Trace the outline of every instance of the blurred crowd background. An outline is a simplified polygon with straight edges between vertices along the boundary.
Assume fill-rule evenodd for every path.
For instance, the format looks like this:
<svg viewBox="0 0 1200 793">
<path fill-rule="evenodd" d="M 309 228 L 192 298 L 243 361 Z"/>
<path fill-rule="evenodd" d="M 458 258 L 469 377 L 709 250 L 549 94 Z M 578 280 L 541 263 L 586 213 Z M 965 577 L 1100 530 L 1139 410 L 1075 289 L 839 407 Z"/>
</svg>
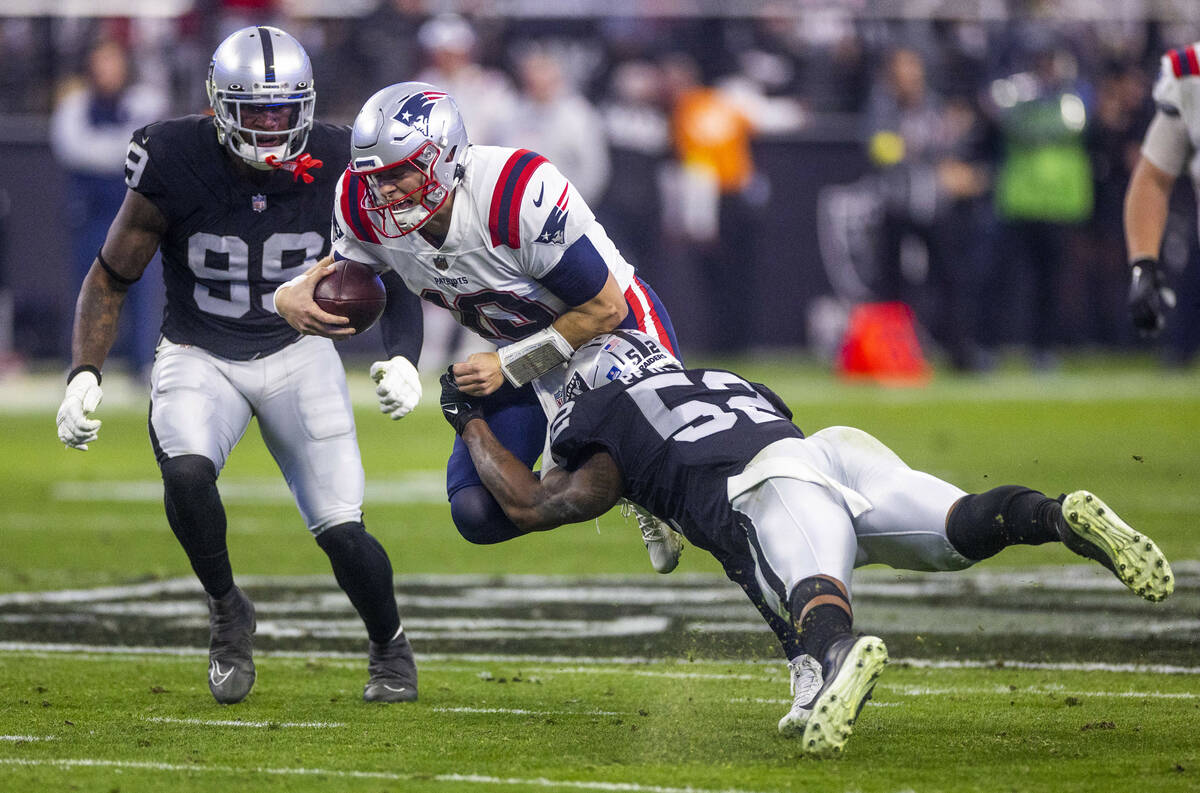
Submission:
<svg viewBox="0 0 1200 793">
<path fill-rule="evenodd" d="M 752 353 L 764 348 L 803 349 L 827 357 L 836 350 L 853 305 L 899 299 L 913 308 L 922 345 L 937 365 L 978 372 L 1015 350 L 1034 368 L 1053 369 L 1062 354 L 1078 349 L 1155 349 L 1169 365 L 1188 365 L 1200 345 L 1200 268 L 1197 261 L 1195 196 L 1186 178 L 1177 187 L 1162 258 L 1181 299 L 1165 335 L 1151 344 L 1134 337 L 1125 306 L 1128 278 L 1122 226 L 1122 198 L 1153 108 L 1150 93 L 1163 51 L 1200 40 L 1200 2 L 963 0 L 959 2 L 847 1 L 742 2 L 577 0 L 567 2 L 383 0 L 12 0 L 0 16 L 0 371 L 67 359 L 75 294 L 122 196 L 125 147 L 132 129 L 156 118 L 207 111 L 204 82 L 211 51 L 226 34 L 248 24 L 276 24 L 299 37 L 314 61 L 319 119 L 347 123 L 376 89 L 401 80 L 426 79 L 456 96 L 474 143 L 520 146 L 542 152 L 573 180 L 623 252 L 668 303 L 685 353 Z M 153 270 L 134 288 L 116 361 L 137 373 L 149 364 L 161 309 L 161 280 Z M 423 369 L 453 354 L 454 332 L 431 324 Z"/>
</svg>

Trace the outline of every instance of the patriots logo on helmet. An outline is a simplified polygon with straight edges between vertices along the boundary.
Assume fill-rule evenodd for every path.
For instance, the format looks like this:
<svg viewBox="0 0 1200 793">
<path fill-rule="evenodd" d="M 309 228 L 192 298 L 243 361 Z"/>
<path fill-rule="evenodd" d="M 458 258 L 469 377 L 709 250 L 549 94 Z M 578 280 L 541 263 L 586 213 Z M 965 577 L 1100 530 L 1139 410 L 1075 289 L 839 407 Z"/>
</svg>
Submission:
<svg viewBox="0 0 1200 793">
<path fill-rule="evenodd" d="M 404 102 L 392 118 L 415 129 L 425 137 L 429 137 L 429 122 L 430 116 L 437 102 L 447 96 L 445 92 L 425 91 L 411 95 Z"/>
</svg>

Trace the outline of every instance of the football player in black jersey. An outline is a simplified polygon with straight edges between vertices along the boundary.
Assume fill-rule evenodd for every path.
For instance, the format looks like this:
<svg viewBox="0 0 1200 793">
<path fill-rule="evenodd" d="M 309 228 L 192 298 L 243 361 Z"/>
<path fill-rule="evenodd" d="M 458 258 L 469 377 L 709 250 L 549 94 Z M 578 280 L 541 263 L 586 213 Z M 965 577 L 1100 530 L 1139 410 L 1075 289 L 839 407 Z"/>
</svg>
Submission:
<svg viewBox="0 0 1200 793">
<path fill-rule="evenodd" d="M 852 568 L 877 562 L 901 569 L 935 571 L 964 569 L 1010 545 L 1057 542 L 1108 567 L 1133 591 L 1151 601 L 1163 600 L 1175 587 L 1167 561 L 1154 543 L 1129 527 L 1093 495 L 1081 490 L 1057 500 L 1025 487 L 1005 486 L 975 495 L 910 467 L 873 436 L 851 427 L 829 427 L 807 437 L 792 423 L 789 408 L 769 389 L 725 370 L 687 369 L 646 335 L 622 330 L 597 337 L 575 351 L 568 368 L 564 403 L 551 423 L 551 452 L 559 466 L 540 479 L 496 441 L 474 399 L 459 390 L 450 374 L 443 375 L 442 412 L 464 440 L 482 478 L 511 520 L 525 531 L 545 530 L 598 517 L 624 496 L 666 520 L 691 543 L 710 552 L 765 616 L 772 613 L 795 624 L 810 666 L 794 693 L 793 708 L 778 725 L 782 733 L 802 735 L 805 752 L 825 754 L 841 752 L 863 703 L 888 659 L 880 638 L 853 634 L 850 586 Z"/>
<path fill-rule="evenodd" d="M 216 48 L 206 80 L 213 116 L 194 115 L 151 124 L 135 132 L 126 157 L 126 197 L 80 291 L 74 322 L 71 374 L 57 418 L 59 438 L 69 447 L 86 450 L 97 437 L 101 422 L 91 417 L 101 399 L 101 368 L 112 345 L 124 296 L 160 247 L 167 295 L 161 335 L 152 372 L 149 434 L 162 475 L 167 519 L 208 596 L 211 628 L 209 686 L 218 703 L 237 703 L 248 694 L 256 678 L 251 649 L 256 617 L 253 604 L 234 582 L 226 539 L 226 517 L 216 479 L 253 415 L 291 490 L 303 518 L 366 626 L 370 647 L 365 700 L 388 702 L 416 700 L 416 668 L 394 598 L 391 563 L 385 550 L 365 529 L 362 518 L 364 476 L 343 367 L 330 339 L 299 334 L 273 311 L 272 294 L 279 285 L 304 272 L 327 253 L 334 188 L 349 155 L 349 129 L 314 121 L 315 93 L 310 59 L 295 37 L 274 27 L 254 26 L 233 33 Z M 381 326 L 389 353 L 416 362 L 421 343 L 420 309 L 415 298 L 395 280 Z M 406 399 L 410 410 L 420 394 L 414 368 Z"/>
</svg>

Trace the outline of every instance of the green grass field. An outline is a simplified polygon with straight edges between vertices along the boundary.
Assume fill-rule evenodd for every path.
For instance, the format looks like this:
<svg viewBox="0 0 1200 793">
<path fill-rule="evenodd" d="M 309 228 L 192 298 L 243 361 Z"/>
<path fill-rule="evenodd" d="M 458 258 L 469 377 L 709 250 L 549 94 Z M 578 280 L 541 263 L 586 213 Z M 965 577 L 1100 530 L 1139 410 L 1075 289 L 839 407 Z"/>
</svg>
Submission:
<svg viewBox="0 0 1200 793">
<path fill-rule="evenodd" d="M 1036 377 L 1015 366 L 982 378 L 939 377 L 923 389 L 894 389 L 842 384 L 809 362 L 775 358 L 729 362 L 733 369 L 773 385 L 792 405 L 801 428 L 848 424 L 871 431 L 913 465 L 974 491 L 1015 482 L 1050 492 L 1088 488 L 1157 540 L 1174 564 L 1178 590 L 1165 604 L 1144 604 L 1102 570 L 1055 546 L 1012 549 L 964 574 L 921 575 L 868 567 L 855 577 L 857 625 L 886 639 L 892 658 L 842 758 L 814 761 L 774 731 L 789 703 L 785 668 L 757 615 L 710 557 L 691 547 L 672 576 L 653 575 L 634 528 L 617 516 L 491 547 L 471 547 L 454 532 L 442 491 L 442 468 L 451 437 L 438 412 L 433 380 L 417 413 L 396 424 L 375 414 L 363 365 L 351 369 L 367 477 L 367 525 L 393 556 L 400 606 L 421 667 L 421 702 L 389 707 L 363 704 L 365 636 L 299 518 L 253 425 L 222 475 L 235 572 L 259 607 L 258 684 L 244 704 L 218 707 L 205 688 L 206 613 L 200 590 L 162 515 L 160 487 L 145 431 L 145 397 L 129 384 L 107 380 L 101 437 L 87 454 L 64 450 L 52 435 L 61 382 L 56 374 L 1 383 L 0 640 L 0 791 L 177 791 L 239 790 L 752 792 L 781 791 L 1015 791 L 1200 790 L 1200 372 L 1165 372 L 1140 359 L 1073 359 L 1056 374 Z"/>
</svg>

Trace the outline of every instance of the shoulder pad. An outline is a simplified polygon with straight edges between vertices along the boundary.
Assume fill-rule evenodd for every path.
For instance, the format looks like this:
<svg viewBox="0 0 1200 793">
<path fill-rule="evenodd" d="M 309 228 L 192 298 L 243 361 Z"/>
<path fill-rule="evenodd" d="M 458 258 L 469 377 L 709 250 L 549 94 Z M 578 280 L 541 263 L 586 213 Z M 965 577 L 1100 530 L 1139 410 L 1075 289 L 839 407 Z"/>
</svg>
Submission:
<svg viewBox="0 0 1200 793">
<path fill-rule="evenodd" d="M 346 232 L 363 242 L 375 244 L 381 243 L 362 206 L 362 200 L 366 187 L 361 177 L 346 169 L 338 183 L 335 202 L 335 219 Z"/>
<path fill-rule="evenodd" d="M 517 149 L 505 163 L 493 190 L 488 218 L 488 224 L 493 248 L 505 245 L 513 249 L 520 248 L 520 210 L 526 187 L 534 172 L 547 161 L 543 156 L 526 149 Z"/>
</svg>

